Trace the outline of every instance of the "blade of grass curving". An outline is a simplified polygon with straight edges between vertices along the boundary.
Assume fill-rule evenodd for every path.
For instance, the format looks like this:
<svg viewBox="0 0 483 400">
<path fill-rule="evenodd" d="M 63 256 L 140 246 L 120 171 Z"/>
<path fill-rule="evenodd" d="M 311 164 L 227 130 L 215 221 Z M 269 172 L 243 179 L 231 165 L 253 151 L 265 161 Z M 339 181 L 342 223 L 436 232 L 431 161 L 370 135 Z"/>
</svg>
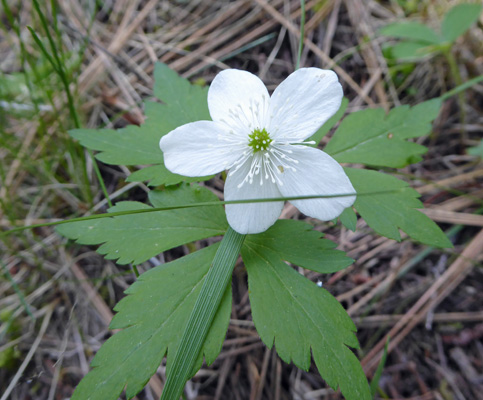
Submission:
<svg viewBox="0 0 483 400">
<path fill-rule="evenodd" d="M 193 309 L 184 332 L 178 349 L 175 355 L 171 369 L 168 373 L 161 400 L 179 399 L 181 395 L 186 382 L 190 377 L 194 365 L 217 310 L 226 288 L 231 279 L 233 269 L 246 235 L 242 235 L 229 228 L 222 240 Z"/>
<path fill-rule="evenodd" d="M 70 114 L 76 128 L 79 129 L 81 126 L 79 116 L 75 107 L 73 98 L 68 81 L 60 55 L 59 56 L 61 49 L 58 49 L 51 35 L 47 21 L 41 9 L 37 0 L 33 0 L 34 7 L 38 15 L 50 45 L 54 59 L 52 57 L 45 48 L 45 47 L 32 28 L 28 27 L 35 41 L 54 69 L 57 73 L 61 80 L 67 97 L 67 101 Z M 112 207 L 112 203 L 110 198 L 99 168 L 91 150 L 87 150 L 92 162 L 95 173 L 104 195 L 108 203 L 109 207 Z M 57 27 L 55 25 L 56 32 L 58 33 Z"/>
<path fill-rule="evenodd" d="M 69 223 L 86 221 L 96 219 L 108 218 L 127 215 L 154 212 L 206 206 L 216 206 L 230 204 L 263 203 L 262 202 L 288 201 L 295 200 L 307 200 L 321 198 L 331 198 L 352 196 L 356 195 L 359 196 L 396 193 L 400 192 L 405 189 L 391 189 L 393 190 L 388 190 L 373 192 L 367 192 L 340 194 L 328 195 L 319 195 L 299 196 L 287 197 L 263 198 L 244 200 L 218 201 L 185 204 L 174 206 L 134 210 L 114 212 L 110 213 L 97 214 L 88 216 L 55 221 L 46 223 L 35 224 L 13 228 L 4 232 L 0 232 L 0 237 L 25 230 L 34 228 L 59 225 Z"/>
<path fill-rule="evenodd" d="M 266 198 L 243 200 L 219 201 L 184 204 L 176 206 L 162 207 L 124 211 L 99 214 L 44 223 L 35 224 L 13 228 L 7 231 L 0 232 L 0 237 L 4 237 L 14 233 L 36 228 L 43 227 L 60 225 L 68 223 L 81 222 L 91 220 L 146 213 L 197 207 L 206 206 L 216 206 L 230 204 L 237 204 L 256 203 L 282 201 L 301 200 L 307 200 L 319 198 L 330 198 L 352 196 L 356 193 L 351 194 L 317 195 L 288 197 Z M 374 192 L 361 192 L 357 193 L 357 197 L 398 193 L 405 189 L 401 189 L 380 191 Z M 479 204 L 483 204 L 481 200 L 475 197 L 468 195 L 464 195 L 473 199 Z M 477 210 L 475 214 L 480 213 Z"/>
<path fill-rule="evenodd" d="M 9 235 L 9 234 L 39 227 L 54 226 L 69 223 L 86 221 L 96 219 L 108 218 L 112 217 L 144 213 L 163 211 L 205 206 L 216 206 L 230 204 L 237 204 L 256 203 L 282 201 L 301 200 L 307 200 L 319 198 L 329 198 L 353 196 L 355 195 L 359 196 L 395 193 L 399 192 L 404 189 L 395 189 L 383 191 L 341 194 L 327 195 L 320 195 L 298 196 L 289 197 L 263 198 L 244 200 L 218 201 L 185 204 L 174 206 L 144 209 L 98 214 L 88 216 L 55 221 L 46 223 L 35 224 L 13 228 L 4 232 L 0 232 L 0 237 Z"/>
</svg>

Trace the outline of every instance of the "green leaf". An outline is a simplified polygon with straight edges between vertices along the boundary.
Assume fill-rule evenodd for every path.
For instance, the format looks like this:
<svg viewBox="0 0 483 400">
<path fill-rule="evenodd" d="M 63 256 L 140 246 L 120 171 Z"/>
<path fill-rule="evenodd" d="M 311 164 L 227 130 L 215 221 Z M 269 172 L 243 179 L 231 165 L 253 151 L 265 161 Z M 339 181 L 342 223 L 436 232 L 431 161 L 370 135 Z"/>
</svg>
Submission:
<svg viewBox="0 0 483 400">
<path fill-rule="evenodd" d="M 313 141 L 316 143 L 312 146 L 316 147 L 322 139 L 335 125 L 343 116 L 348 105 L 350 101 L 345 97 L 343 97 L 339 110 L 327 121 L 323 124 L 321 128 L 309 138 L 308 137 L 307 141 Z"/>
<path fill-rule="evenodd" d="M 429 44 L 437 44 L 441 43 L 441 39 L 436 32 L 435 33 L 432 29 L 425 25 L 417 22 L 397 22 L 385 26 L 379 30 L 380 35 L 389 36 L 405 39 L 410 39 Z"/>
<path fill-rule="evenodd" d="M 145 103 L 146 122 L 140 126 L 131 125 L 123 129 L 116 130 L 106 129 L 78 129 L 69 131 L 69 134 L 87 148 L 100 151 L 95 157 L 104 163 L 118 165 L 136 165 L 157 164 L 156 167 L 131 176 L 129 180 L 134 181 L 140 178 L 151 181 L 151 185 L 174 184 L 183 181 L 194 181 L 194 178 L 187 178 L 169 172 L 164 166 L 163 154 L 159 147 L 161 137 L 178 127 L 187 123 L 202 120 L 210 120 L 207 102 L 207 88 L 203 88 L 197 85 L 193 85 L 187 80 L 180 77 L 165 65 L 158 62 L 155 68 L 155 80 L 154 93 L 164 104 L 149 102 Z M 195 181 L 203 180 L 207 178 L 200 178 Z"/>
<path fill-rule="evenodd" d="M 161 104 L 148 101 L 145 105 L 146 122 L 142 126 L 130 125 L 125 128 L 116 130 L 106 129 L 77 129 L 69 131 L 70 136 L 80 141 L 83 146 L 100 152 L 95 157 L 106 164 L 121 165 L 156 164 L 164 163 L 162 153 L 159 147 L 159 142 L 162 135 L 163 125 L 163 111 L 165 106 Z"/>
<path fill-rule="evenodd" d="M 277 253 L 248 237 L 242 250 L 242 255 L 248 274 L 249 293 L 253 319 L 257 330 L 263 342 L 270 348 L 274 345 L 279 356 L 286 362 L 292 362 L 301 369 L 309 370 L 311 350 L 316 365 L 323 379 L 335 390 L 338 386 L 347 400 L 371 400 L 369 386 L 358 359 L 347 346 L 357 348 L 358 344 L 354 333 L 356 328 L 343 308 L 329 292 L 308 280 L 282 261 Z"/>
<path fill-rule="evenodd" d="M 167 169 L 164 164 L 160 164 L 146 167 L 134 172 L 126 178 L 126 182 L 136 182 L 149 181 L 148 185 L 152 187 L 162 185 L 174 185 L 179 183 L 183 181 L 188 183 L 193 182 L 198 182 L 211 179 L 214 176 L 198 177 L 186 177 L 176 174 L 172 173 Z"/>
<path fill-rule="evenodd" d="M 483 140 L 480 140 L 479 144 L 477 146 L 471 147 L 467 149 L 467 152 L 469 155 L 478 156 L 481 158 L 483 158 Z"/>
<path fill-rule="evenodd" d="M 469 29 L 473 23 L 477 21 L 482 11 L 482 4 L 474 4 L 464 3 L 455 6 L 446 13 L 442 22 L 441 30 L 445 40 L 451 42 L 455 40 Z"/>
<path fill-rule="evenodd" d="M 143 388 L 154 373 L 167 353 L 167 364 L 169 368 L 184 329 L 209 269 L 218 245 L 214 245 L 168 263 L 154 268 L 141 275 L 138 280 L 125 292 L 129 295 L 121 300 L 115 308 L 117 312 L 110 325 L 110 329 L 123 329 L 108 340 L 97 353 L 91 364 L 92 369 L 84 378 L 76 388 L 72 400 L 116 400 L 126 386 L 126 398 L 131 399 Z M 204 353 L 207 364 L 211 364 L 219 354 L 228 326 L 231 309 L 231 286 L 228 285 L 199 357 L 196 363 L 199 370 Z"/>
<path fill-rule="evenodd" d="M 432 52 L 432 48 L 426 44 L 422 43 L 409 41 L 400 42 L 391 47 L 391 54 L 394 59 L 407 62 L 419 60 L 425 57 Z"/>
<path fill-rule="evenodd" d="M 374 231 L 383 236 L 399 241 L 401 240 L 399 229 L 403 230 L 410 238 L 425 244 L 442 248 L 452 247 L 451 243 L 438 226 L 429 218 L 416 209 L 424 207 L 418 199 L 420 193 L 409 187 L 407 183 L 392 176 L 374 171 L 361 169 L 344 168 L 355 189 L 359 193 L 366 193 L 390 190 L 394 190 L 394 193 L 380 194 L 370 194 L 358 196 L 354 205 L 360 215 Z"/>
<path fill-rule="evenodd" d="M 278 220 L 275 224 L 266 231 L 262 233 L 254 235 L 250 235 L 246 238 L 245 243 L 255 243 L 258 247 L 272 251 L 278 255 L 280 260 L 284 260 L 311 270 L 322 273 L 330 273 L 338 271 L 352 264 L 353 260 L 347 257 L 343 251 L 335 250 L 336 244 L 329 240 L 320 238 L 324 235 L 321 232 L 315 231 L 311 225 L 298 220 Z"/>
<path fill-rule="evenodd" d="M 324 150 L 338 161 L 348 163 L 361 163 L 369 165 L 399 168 L 421 160 L 421 154 L 426 152 L 427 148 L 418 144 L 406 141 L 406 139 L 426 135 L 430 133 L 432 127 L 431 123 L 437 116 L 442 102 L 438 99 L 434 99 L 419 104 L 411 108 L 404 106 L 393 108 L 387 116 L 383 109 L 368 109 L 353 113 L 345 118 Z"/>
<path fill-rule="evenodd" d="M 339 218 L 342 224 L 348 229 L 354 232 L 356 230 L 357 216 L 353 209 L 351 207 L 347 208 L 340 214 Z"/>
<path fill-rule="evenodd" d="M 155 84 L 153 90 L 155 96 L 160 100 L 166 104 L 163 110 L 163 117 L 164 125 L 160 127 L 161 133 L 160 137 L 172 130 L 184 124 L 200 120 L 211 120 L 208 108 L 207 100 L 208 88 L 192 84 L 186 79 L 181 77 L 174 71 L 169 68 L 166 64 L 156 62 L 154 74 Z"/>
<path fill-rule="evenodd" d="M 128 215 L 80 222 L 69 223 L 56 227 L 59 233 L 79 243 L 91 245 L 102 244 L 97 251 L 108 259 L 116 260 L 120 264 L 126 264 L 130 263 L 139 264 L 162 252 L 189 242 L 223 234 L 226 230 L 227 224 L 223 207 L 220 205 L 161 211 L 149 213 Z M 163 207 L 200 202 L 217 201 L 216 196 L 207 189 L 197 186 L 184 185 L 179 188 L 171 188 L 161 191 L 151 191 L 149 195 L 150 200 L 154 207 Z M 127 201 L 118 203 L 108 211 L 113 212 L 143 209 L 149 209 L 149 206 L 138 202 Z"/>
</svg>

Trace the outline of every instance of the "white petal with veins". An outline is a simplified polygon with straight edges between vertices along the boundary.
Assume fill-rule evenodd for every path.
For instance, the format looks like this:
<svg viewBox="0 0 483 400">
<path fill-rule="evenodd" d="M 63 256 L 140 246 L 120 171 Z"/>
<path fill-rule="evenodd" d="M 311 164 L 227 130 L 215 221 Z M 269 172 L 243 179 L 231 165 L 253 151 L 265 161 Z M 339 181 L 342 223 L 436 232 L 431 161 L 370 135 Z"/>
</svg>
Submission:
<svg viewBox="0 0 483 400">
<path fill-rule="evenodd" d="M 339 109 L 343 95 L 342 88 L 335 73 L 331 71 L 314 68 L 303 68 L 294 72 L 275 89 L 270 101 L 270 109 L 271 123 L 267 130 L 276 138 L 283 138 L 292 142 L 300 142 L 308 138 L 313 134 Z"/>
<path fill-rule="evenodd" d="M 291 146 L 293 152 L 292 156 L 299 161 L 296 172 L 289 170 L 284 173 L 283 184 L 280 188 L 281 193 L 286 197 L 297 196 L 351 194 L 356 192 L 340 164 L 327 154 L 320 150 L 314 148 L 301 145 Z M 350 207 L 354 202 L 357 196 L 348 196 L 344 197 L 324 198 L 305 200 L 299 200 L 291 201 L 301 212 L 308 216 L 326 221 L 331 220 L 340 215 L 345 208 Z"/>
<path fill-rule="evenodd" d="M 249 72 L 234 69 L 231 69 L 220 72 L 214 79 L 210 87 L 208 95 L 208 105 L 211 117 L 215 121 L 226 123 L 236 134 L 243 134 L 247 137 L 255 128 L 264 128 L 266 124 L 266 119 L 268 115 L 269 99 L 269 94 L 263 82 L 257 77 Z"/>
<path fill-rule="evenodd" d="M 242 234 L 251 233 L 259 233 L 264 231 L 274 224 L 280 215 L 283 208 L 283 201 L 267 202 L 241 204 L 226 204 L 226 210 L 227 218 L 230 225 L 234 230 Z M 276 184 L 264 179 L 260 174 L 255 175 L 252 183 L 243 182 L 251 167 L 251 163 L 249 159 L 234 173 L 229 173 L 225 185 L 225 200 L 240 200 L 264 198 L 272 198 L 281 197 L 281 194 Z"/>
<path fill-rule="evenodd" d="M 164 161 L 167 168 L 172 172 L 185 176 L 193 177 L 211 175 L 222 171 L 231 167 L 236 160 L 240 157 L 240 154 L 246 146 L 244 142 L 240 138 L 234 137 L 224 125 L 210 121 L 199 121 L 187 124 L 179 127 L 161 138 L 160 143 L 160 147 L 164 154 Z"/>
</svg>

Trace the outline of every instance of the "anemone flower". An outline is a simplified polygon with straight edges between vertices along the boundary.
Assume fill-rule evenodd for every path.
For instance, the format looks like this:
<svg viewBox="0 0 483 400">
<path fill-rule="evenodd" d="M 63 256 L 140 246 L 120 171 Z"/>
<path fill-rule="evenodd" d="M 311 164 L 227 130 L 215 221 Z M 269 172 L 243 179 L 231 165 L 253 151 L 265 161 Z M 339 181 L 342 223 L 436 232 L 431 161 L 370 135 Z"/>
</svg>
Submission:
<svg viewBox="0 0 483 400">
<path fill-rule="evenodd" d="M 193 177 L 211 175 L 228 169 L 224 192 L 225 200 L 241 200 L 319 195 L 354 194 L 355 190 L 343 169 L 332 157 L 320 150 L 309 145 L 314 143 L 306 141 L 339 109 L 343 95 L 342 88 L 334 71 L 315 68 L 303 68 L 294 72 L 277 87 L 271 97 L 261 79 L 248 72 L 234 69 L 222 71 L 215 77 L 208 91 L 208 106 L 212 121 L 198 121 L 180 126 L 161 138 L 160 143 L 166 167 L 172 172 L 185 176 Z M 226 205 L 227 220 L 233 229 L 242 234 L 263 232 L 276 222 L 283 208 L 283 201 Z M 325 221 L 334 219 L 355 202 L 355 196 L 307 199 L 290 201 L 305 215 Z"/>
</svg>

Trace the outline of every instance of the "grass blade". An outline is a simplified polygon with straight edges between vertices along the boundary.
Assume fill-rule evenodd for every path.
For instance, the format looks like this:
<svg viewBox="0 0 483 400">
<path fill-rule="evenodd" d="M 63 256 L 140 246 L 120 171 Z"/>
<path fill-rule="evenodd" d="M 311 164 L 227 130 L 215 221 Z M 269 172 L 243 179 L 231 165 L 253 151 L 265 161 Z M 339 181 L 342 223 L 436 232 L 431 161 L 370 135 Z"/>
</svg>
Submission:
<svg viewBox="0 0 483 400">
<path fill-rule="evenodd" d="M 386 362 L 387 357 L 388 347 L 390 340 L 388 336 L 385 346 L 383 354 L 377 368 L 370 385 L 371 393 L 373 397 L 374 397 L 376 393 L 379 386 L 379 382 Z"/>
<path fill-rule="evenodd" d="M 35 318 L 31 311 L 29 306 L 25 299 L 25 297 L 15 281 L 11 275 L 6 265 L 2 262 L 0 262 L 3 272 L 5 276 L 12 286 L 12 287 L 16 293 L 25 311 L 34 322 Z"/>
<path fill-rule="evenodd" d="M 234 266 L 242 246 L 245 236 L 240 234 L 229 228 L 222 241 L 211 266 L 189 319 L 173 362 L 173 366 L 167 377 L 161 400 L 177 399 L 181 396 L 185 383 L 190 377 L 194 363 L 200 351 L 224 293 L 226 287 L 230 282 Z"/>
</svg>

